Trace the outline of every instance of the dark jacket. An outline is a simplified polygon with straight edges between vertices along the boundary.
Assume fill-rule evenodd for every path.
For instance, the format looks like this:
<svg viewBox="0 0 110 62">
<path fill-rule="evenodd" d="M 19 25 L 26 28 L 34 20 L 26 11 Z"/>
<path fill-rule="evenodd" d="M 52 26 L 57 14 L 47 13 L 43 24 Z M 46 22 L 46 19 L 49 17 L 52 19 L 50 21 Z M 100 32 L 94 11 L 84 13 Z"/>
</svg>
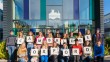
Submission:
<svg viewBox="0 0 110 62">
<path fill-rule="evenodd" d="M 6 46 L 15 46 L 16 42 L 16 36 L 12 35 L 8 36 L 8 38 L 6 40 Z"/>
</svg>

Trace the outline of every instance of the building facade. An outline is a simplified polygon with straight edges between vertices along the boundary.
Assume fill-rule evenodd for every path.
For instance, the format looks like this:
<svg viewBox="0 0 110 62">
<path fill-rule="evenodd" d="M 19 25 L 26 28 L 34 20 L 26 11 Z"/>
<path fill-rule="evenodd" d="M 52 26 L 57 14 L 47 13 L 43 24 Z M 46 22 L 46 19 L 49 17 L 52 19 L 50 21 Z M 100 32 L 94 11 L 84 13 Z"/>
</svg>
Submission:
<svg viewBox="0 0 110 62">
<path fill-rule="evenodd" d="M 106 36 L 110 36 L 110 13 L 109 13 L 105 15 L 104 16 L 104 24 L 105 34 Z"/>
<path fill-rule="evenodd" d="M 103 0 L 4 0 L 3 4 L 4 8 L 3 23 L 3 36 L 4 40 L 9 34 L 8 32 L 12 29 L 15 31 L 15 35 L 19 29 L 21 29 L 25 32 L 31 30 L 36 33 L 40 31 L 45 32 L 46 32 L 47 29 L 51 29 L 53 33 L 54 31 L 55 33 L 56 29 L 60 29 L 60 30 L 62 33 L 67 32 L 65 33 L 73 32 L 77 33 L 78 29 L 79 30 L 84 34 L 86 29 L 91 29 L 94 33 L 94 31 L 96 28 L 100 28 L 101 29 L 101 33 L 104 34 L 104 30 L 103 15 Z"/>
</svg>

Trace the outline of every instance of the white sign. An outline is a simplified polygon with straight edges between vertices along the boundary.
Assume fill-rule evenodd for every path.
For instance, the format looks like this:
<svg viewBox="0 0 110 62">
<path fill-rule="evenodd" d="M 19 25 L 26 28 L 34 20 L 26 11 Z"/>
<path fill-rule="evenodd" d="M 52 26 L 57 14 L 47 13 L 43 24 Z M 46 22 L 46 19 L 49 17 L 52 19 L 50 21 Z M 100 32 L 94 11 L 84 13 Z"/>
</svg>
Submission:
<svg viewBox="0 0 110 62">
<path fill-rule="evenodd" d="M 38 49 L 31 49 L 31 56 L 38 56 Z"/>
<path fill-rule="evenodd" d="M 27 42 L 33 42 L 33 40 L 32 36 L 27 36 L 26 40 L 27 38 Z"/>
<path fill-rule="evenodd" d="M 37 38 L 37 44 L 42 44 L 43 40 L 43 38 Z"/>
<path fill-rule="evenodd" d="M 72 50 L 72 54 L 75 55 L 79 55 L 79 49 L 77 48 L 73 48 Z"/>
<path fill-rule="evenodd" d="M 75 44 L 75 39 L 74 38 L 70 38 L 69 40 L 69 44 Z"/>
<path fill-rule="evenodd" d="M 63 56 L 70 56 L 70 52 L 69 49 L 63 49 Z"/>
<path fill-rule="evenodd" d="M 54 38 L 54 41 L 59 44 L 60 44 L 60 38 Z"/>
<path fill-rule="evenodd" d="M 54 9 L 53 8 L 49 14 L 49 19 L 50 19 L 54 20 L 58 18 L 59 20 L 61 17 L 61 16 L 59 12 L 60 11 L 56 11 L 56 13 Z"/>
<path fill-rule="evenodd" d="M 90 41 L 91 39 L 91 35 L 85 35 L 85 41 Z"/>
<path fill-rule="evenodd" d="M 53 38 L 46 38 L 48 44 L 49 43 L 53 43 Z"/>
<path fill-rule="evenodd" d="M 18 38 L 17 40 L 17 44 L 22 44 L 24 42 L 24 38 Z"/>
<path fill-rule="evenodd" d="M 83 44 L 81 43 L 83 43 L 83 38 L 78 38 L 79 43 Z"/>
<path fill-rule="evenodd" d="M 41 55 L 48 55 L 48 49 L 41 49 Z"/>
<path fill-rule="evenodd" d="M 59 51 L 58 48 L 51 48 L 51 55 L 58 55 Z"/>
<path fill-rule="evenodd" d="M 91 47 L 84 47 L 84 54 L 91 54 L 92 50 L 91 51 Z"/>
<path fill-rule="evenodd" d="M 67 39 L 61 39 L 61 45 L 63 45 L 63 43 L 67 43 Z"/>
</svg>

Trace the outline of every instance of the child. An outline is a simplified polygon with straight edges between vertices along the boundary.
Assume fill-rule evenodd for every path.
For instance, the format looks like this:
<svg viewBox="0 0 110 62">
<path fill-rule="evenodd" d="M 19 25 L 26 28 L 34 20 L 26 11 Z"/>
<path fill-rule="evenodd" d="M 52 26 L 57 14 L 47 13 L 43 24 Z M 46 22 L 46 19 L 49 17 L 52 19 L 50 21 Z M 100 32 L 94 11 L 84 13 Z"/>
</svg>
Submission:
<svg viewBox="0 0 110 62">
<path fill-rule="evenodd" d="M 31 61 L 32 62 L 39 62 L 39 55 L 37 56 L 32 56 Z M 32 49 L 38 49 L 38 45 L 37 47 L 36 43 L 34 43 L 34 48 Z M 39 49 L 38 52 L 39 54 Z"/>
</svg>

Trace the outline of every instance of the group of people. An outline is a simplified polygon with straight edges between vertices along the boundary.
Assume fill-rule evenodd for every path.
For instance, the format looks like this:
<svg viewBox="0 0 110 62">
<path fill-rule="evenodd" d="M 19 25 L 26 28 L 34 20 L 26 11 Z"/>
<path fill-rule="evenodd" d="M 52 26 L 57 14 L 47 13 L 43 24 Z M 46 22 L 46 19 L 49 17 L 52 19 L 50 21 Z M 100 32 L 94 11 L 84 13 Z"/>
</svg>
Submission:
<svg viewBox="0 0 110 62">
<path fill-rule="evenodd" d="M 95 62 L 103 62 L 104 52 L 104 41 L 103 37 L 104 38 L 102 34 L 101 34 L 99 29 L 97 29 L 95 34 L 91 35 L 91 34 L 90 30 L 87 30 L 85 35 L 82 35 L 82 34 L 79 30 L 77 36 L 76 35 L 75 37 L 73 32 L 70 32 L 70 34 L 64 33 L 63 36 L 60 34 L 59 30 L 55 32 L 57 33 L 54 36 L 53 33 L 49 30 L 46 34 L 45 36 L 41 31 L 37 36 L 34 36 L 33 32 L 31 31 L 28 32 L 28 35 L 24 36 L 23 33 L 23 31 L 20 31 L 18 34 L 18 36 L 15 36 L 13 33 L 13 31 L 10 31 L 10 36 L 7 37 L 6 42 L 6 50 L 8 51 L 9 55 L 9 60 L 12 62 L 14 62 L 14 54 L 13 54 L 16 48 L 17 50 L 17 61 L 20 62 L 83 62 L 81 61 L 87 62 L 91 62 L 91 61 L 93 58 Z"/>
</svg>

